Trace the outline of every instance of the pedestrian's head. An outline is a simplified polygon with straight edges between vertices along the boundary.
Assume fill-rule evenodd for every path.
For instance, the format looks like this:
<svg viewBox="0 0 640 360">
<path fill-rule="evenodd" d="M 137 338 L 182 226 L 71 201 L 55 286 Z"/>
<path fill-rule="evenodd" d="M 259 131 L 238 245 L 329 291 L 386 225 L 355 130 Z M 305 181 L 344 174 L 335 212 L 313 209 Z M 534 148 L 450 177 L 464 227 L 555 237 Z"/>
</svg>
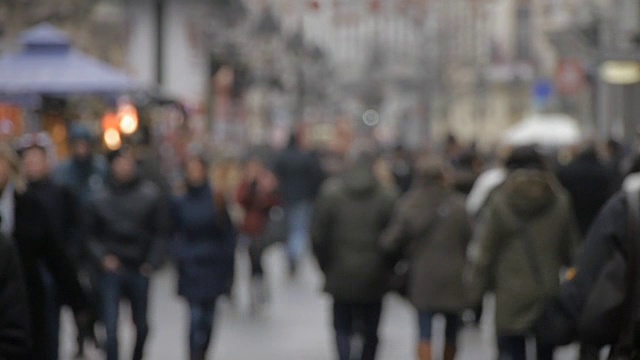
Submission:
<svg viewBox="0 0 640 360">
<path fill-rule="evenodd" d="M 50 168 L 49 159 L 50 151 L 53 145 L 53 144 L 49 136 L 43 132 L 40 133 L 26 134 L 21 137 L 18 141 L 18 154 L 21 156 L 24 173 L 26 180 L 30 182 L 44 180 L 49 174 Z"/>
<path fill-rule="evenodd" d="M 92 155 L 92 147 L 94 139 L 93 135 L 89 129 L 84 126 L 77 124 L 75 124 L 70 127 L 69 132 L 69 142 L 71 149 L 72 156 L 75 160 L 82 161 L 86 161 L 90 159 Z"/>
<path fill-rule="evenodd" d="M 508 170 L 526 169 L 545 170 L 547 169 L 546 161 L 543 155 L 533 146 L 521 146 L 513 149 L 507 159 L 505 165 Z"/>
<path fill-rule="evenodd" d="M 207 181 L 208 177 L 208 163 L 203 156 L 199 155 L 192 155 L 186 160 L 185 167 L 185 174 L 187 185 L 191 186 L 196 187 L 204 185 Z"/>
<path fill-rule="evenodd" d="M 437 184 L 444 184 L 446 177 L 446 168 L 445 163 L 441 157 L 430 155 L 417 162 L 415 167 L 416 177 L 415 181 L 417 185 L 422 186 Z"/>
<path fill-rule="evenodd" d="M 109 162 L 111 175 L 116 182 L 121 183 L 126 183 L 135 179 L 137 175 L 137 162 L 133 150 L 129 147 L 123 147 L 123 148 L 109 152 L 107 158 Z"/>
<path fill-rule="evenodd" d="M 0 190 L 4 190 L 9 183 L 12 183 L 16 190 L 20 192 L 24 191 L 25 187 L 25 183 L 21 175 L 20 160 L 18 155 L 10 145 L 6 142 L 0 142 Z"/>
</svg>

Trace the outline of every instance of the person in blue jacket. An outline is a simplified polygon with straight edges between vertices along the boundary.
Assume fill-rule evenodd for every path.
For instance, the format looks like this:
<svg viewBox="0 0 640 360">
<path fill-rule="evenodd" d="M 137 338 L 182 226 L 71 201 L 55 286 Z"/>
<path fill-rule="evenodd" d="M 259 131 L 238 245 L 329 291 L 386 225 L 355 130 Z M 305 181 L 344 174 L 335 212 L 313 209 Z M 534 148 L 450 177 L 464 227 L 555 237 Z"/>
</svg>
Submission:
<svg viewBox="0 0 640 360">
<path fill-rule="evenodd" d="M 193 156 L 187 160 L 185 169 L 186 185 L 186 193 L 174 199 L 172 209 L 175 231 L 174 250 L 178 271 L 178 293 L 188 301 L 190 312 L 190 323 L 189 346 L 191 360 L 204 360 L 209 346 L 213 325 L 217 298 L 226 292 L 233 277 L 236 233 L 226 209 L 224 196 L 214 191 L 209 182 L 207 174 L 208 163 L 200 156 Z"/>
</svg>

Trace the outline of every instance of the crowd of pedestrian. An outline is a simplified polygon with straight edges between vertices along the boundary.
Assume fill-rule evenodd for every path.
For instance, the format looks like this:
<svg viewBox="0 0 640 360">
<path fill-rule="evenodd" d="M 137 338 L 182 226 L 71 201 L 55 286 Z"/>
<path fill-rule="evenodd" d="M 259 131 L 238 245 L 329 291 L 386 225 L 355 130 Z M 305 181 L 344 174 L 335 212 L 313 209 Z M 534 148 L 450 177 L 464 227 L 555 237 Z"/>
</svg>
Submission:
<svg viewBox="0 0 640 360">
<path fill-rule="evenodd" d="M 14 144 L 0 143 L 0 359 L 57 359 L 61 308 L 68 305 L 73 311 L 77 330 L 77 357 L 82 358 L 87 340 L 97 344 L 110 360 L 119 358 L 118 330 L 121 299 L 129 303 L 136 336 L 132 359 L 143 359 L 150 326 L 148 311 L 151 276 L 169 260 L 178 273 L 177 293 L 189 306 L 188 359 L 204 360 L 213 338 L 217 299 L 232 294 L 237 250 L 246 248 L 250 261 L 252 311 L 258 313 L 269 301 L 262 256 L 267 248 L 278 241 L 285 244 L 290 276 L 295 278 L 306 255 L 313 254 L 325 278 L 324 290 L 333 300 L 331 312 L 337 359 L 375 360 L 379 341 L 378 332 L 385 294 L 394 291 L 405 297 L 415 309 L 415 325 L 418 331 L 416 358 L 454 360 L 464 311 L 474 313 L 475 323 L 481 318 L 483 298 L 488 293 L 496 294 L 495 327 L 499 359 L 526 359 L 526 341 L 539 335 L 534 331 L 549 302 L 562 297 L 563 279 L 594 277 L 604 261 L 596 253 L 610 237 L 623 238 L 625 228 L 618 192 L 624 180 L 620 156 L 603 157 L 596 144 L 588 143 L 572 149 L 571 160 L 563 164 L 533 146 L 514 147 L 494 156 L 495 162 L 482 157 L 474 146 L 463 146 L 451 135 L 441 151 L 411 152 L 399 146 L 386 154 L 371 138 L 358 142 L 347 155 L 331 154 L 332 170 L 328 171 L 324 154 L 304 150 L 296 136 L 292 136 L 287 147 L 269 160 L 250 155 L 242 163 L 236 184 L 224 183 L 213 174 L 211 160 L 205 153 L 193 152 L 184 161 L 182 190 L 171 192 L 158 171 L 150 171 L 145 153 L 127 145 L 104 156 L 95 152 L 94 136 L 86 129 L 77 126 L 70 130 L 71 157 L 56 166 L 53 145 L 45 133 L 27 134 Z M 444 347 L 433 347 L 433 319 L 439 315 L 445 318 Z M 536 359 L 552 359 L 555 343 L 537 340 Z M 586 342 L 581 347 L 580 359 L 596 359 L 601 346 Z M 603 224 L 618 220 L 620 229 Z M 589 271 L 572 268 L 576 262 Z"/>
</svg>

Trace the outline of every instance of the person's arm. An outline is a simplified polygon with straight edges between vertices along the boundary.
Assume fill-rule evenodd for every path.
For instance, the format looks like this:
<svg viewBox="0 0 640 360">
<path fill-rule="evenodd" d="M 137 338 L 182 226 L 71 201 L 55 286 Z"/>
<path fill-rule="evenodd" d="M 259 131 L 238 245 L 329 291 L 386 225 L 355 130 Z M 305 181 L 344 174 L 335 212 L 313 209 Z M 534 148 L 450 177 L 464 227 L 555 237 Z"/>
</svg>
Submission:
<svg viewBox="0 0 640 360">
<path fill-rule="evenodd" d="M 320 267 L 323 271 L 327 270 L 331 261 L 331 247 L 334 211 L 330 191 L 323 191 L 317 199 L 313 213 L 311 228 L 311 239 L 313 251 Z"/>
<path fill-rule="evenodd" d="M 167 202 L 159 192 L 156 192 L 156 196 L 155 203 L 152 210 L 151 224 L 150 225 L 152 229 L 151 233 L 150 246 L 145 263 L 141 271 L 149 275 L 150 271 L 158 269 L 162 265 L 168 244 L 169 234 L 171 229 L 169 211 Z"/>
<path fill-rule="evenodd" d="M 476 304 L 482 301 L 484 293 L 490 290 L 494 275 L 494 268 L 499 250 L 500 238 L 504 236 L 497 211 L 491 200 L 486 210 L 482 212 L 482 215 L 468 249 L 468 257 L 469 265 L 467 281 L 468 283 L 468 296 L 471 304 Z"/>
<path fill-rule="evenodd" d="M 387 255 L 387 256 L 394 261 L 400 260 L 404 253 L 407 246 L 410 242 L 410 237 L 406 214 L 406 210 L 403 205 L 400 205 L 392 214 L 389 224 L 380 237 L 380 244 L 383 250 Z"/>
<path fill-rule="evenodd" d="M 24 280 L 21 267 L 16 249 L 10 244 L 8 240 L 3 237 L 0 240 L 0 359 L 27 359 L 30 346 L 29 321 L 29 310 L 27 304 L 27 298 Z"/>
</svg>

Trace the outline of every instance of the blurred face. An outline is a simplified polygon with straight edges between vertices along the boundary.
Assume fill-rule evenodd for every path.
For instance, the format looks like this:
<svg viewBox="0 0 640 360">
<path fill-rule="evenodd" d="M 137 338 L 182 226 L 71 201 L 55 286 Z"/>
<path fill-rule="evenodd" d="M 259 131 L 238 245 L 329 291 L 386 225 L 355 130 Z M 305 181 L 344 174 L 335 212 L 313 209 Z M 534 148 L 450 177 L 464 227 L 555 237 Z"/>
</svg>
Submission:
<svg viewBox="0 0 640 360">
<path fill-rule="evenodd" d="M 72 145 L 72 152 L 74 157 L 78 159 L 88 159 L 91 155 L 91 148 L 89 143 L 85 140 L 76 140 Z"/>
<path fill-rule="evenodd" d="M 197 186 L 201 185 L 206 182 L 207 174 L 206 169 L 203 163 L 197 159 L 190 159 L 186 165 L 186 179 L 188 184 L 193 186 Z"/>
<path fill-rule="evenodd" d="M 11 172 L 9 163 L 6 159 L 2 158 L 0 158 L 0 189 L 4 189 L 6 186 L 8 184 Z"/>
<path fill-rule="evenodd" d="M 248 179 L 253 180 L 254 180 L 259 176 L 261 175 L 262 171 L 262 166 L 260 162 L 254 159 L 253 159 L 249 161 L 248 161 L 245 168 L 245 173 Z"/>
<path fill-rule="evenodd" d="M 126 182 L 130 181 L 134 179 L 137 171 L 137 164 L 135 159 L 132 153 L 126 153 L 114 159 L 111 165 L 111 168 L 114 179 L 119 182 Z"/>
<path fill-rule="evenodd" d="M 23 166 L 26 177 L 28 181 L 38 181 L 43 179 L 47 177 L 49 170 L 47 158 L 46 153 L 41 149 L 35 148 L 26 150 L 23 154 Z"/>
</svg>

